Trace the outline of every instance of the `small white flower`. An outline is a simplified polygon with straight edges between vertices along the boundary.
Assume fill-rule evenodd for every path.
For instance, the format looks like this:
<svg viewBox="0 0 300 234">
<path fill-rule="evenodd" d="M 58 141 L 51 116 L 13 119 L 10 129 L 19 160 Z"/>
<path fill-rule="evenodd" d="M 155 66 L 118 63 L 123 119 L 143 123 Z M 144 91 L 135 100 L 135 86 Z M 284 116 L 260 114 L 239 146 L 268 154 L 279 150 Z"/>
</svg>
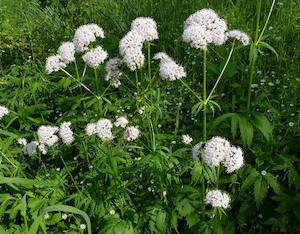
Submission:
<svg viewBox="0 0 300 234">
<path fill-rule="evenodd" d="M 118 127 L 125 128 L 129 122 L 127 118 L 124 116 L 120 117 L 118 117 L 115 122 L 116 123 L 114 123 L 116 127 Z"/>
<path fill-rule="evenodd" d="M 9 113 L 9 110 L 5 107 L 0 105 L 0 120 L 2 118 Z"/>
<path fill-rule="evenodd" d="M 73 143 L 74 141 L 73 131 L 71 130 L 70 125 L 71 127 L 71 122 L 63 122 L 60 126 L 58 134 L 59 136 L 66 145 L 69 145 Z"/>
<path fill-rule="evenodd" d="M 291 127 L 295 126 L 294 125 L 294 122 L 290 122 L 287 124 Z"/>
<path fill-rule="evenodd" d="M 218 207 L 225 208 L 225 209 L 229 207 L 230 203 L 230 198 L 226 192 L 223 192 L 219 190 L 212 190 L 208 192 L 207 192 L 206 196 L 205 201 L 206 204 L 210 204 L 213 207 Z"/>
<path fill-rule="evenodd" d="M 100 46 L 99 46 L 95 48 L 90 50 L 83 55 L 82 58 L 87 65 L 92 68 L 96 69 L 99 65 L 103 63 L 108 56 L 107 52 L 103 50 L 104 49 Z"/>
<path fill-rule="evenodd" d="M 131 127 L 127 127 L 124 134 L 124 139 L 127 141 L 132 141 L 136 140 L 139 136 L 140 132 L 138 128 L 138 126 L 129 126 Z"/>
<path fill-rule="evenodd" d="M 111 210 L 109 211 L 110 215 L 115 215 L 115 210 Z"/>
<path fill-rule="evenodd" d="M 24 138 L 19 138 L 17 142 L 18 142 L 18 144 L 25 146 L 27 144 L 27 140 Z"/>
<path fill-rule="evenodd" d="M 182 143 L 185 144 L 189 144 L 193 141 L 192 137 L 187 134 L 183 134 L 185 135 L 182 135 Z"/>
<path fill-rule="evenodd" d="M 86 230 L 86 225 L 85 224 L 81 224 L 80 227 L 80 229 L 84 230 L 85 228 Z"/>
<path fill-rule="evenodd" d="M 46 61 L 46 70 L 48 74 L 52 74 L 50 73 L 55 72 L 66 67 L 66 65 L 63 61 L 62 63 L 61 56 L 59 55 L 55 55 L 48 57 Z"/>
<path fill-rule="evenodd" d="M 48 213 L 47 212 L 44 216 L 44 220 L 45 218 L 46 220 L 50 218 L 48 217 L 50 217 Z"/>
<path fill-rule="evenodd" d="M 250 43 L 250 39 L 248 35 L 245 33 L 239 30 L 234 30 L 226 32 L 226 34 L 227 38 L 231 38 L 235 39 L 239 41 L 245 46 L 249 44 Z"/>
<path fill-rule="evenodd" d="M 138 112 L 141 116 L 143 114 L 145 110 L 145 106 L 141 106 L 143 107 L 139 108 Z"/>
<path fill-rule="evenodd" d="M 265 176 L 267 173 L 264 169 L 262 172 L 261 170 L 261 175 Z"/>
<path fill-rule="evenodd" d="M 135 30 L 136 31 L 142 36 L 144 41 L 152 41 L 158 39 L 158 35 L 156 22 L 151 18 L 149 17 L 138 17 L 132 22 L 131 26 L 131 30 Z"/>
<path fill-rule="evenodd" d="M 45 155 L 46 155 L 48 151 L 47 148 L 44 144 L 39 144 L 38 147 L 42 154 Z"/>
<path fill-rule="evenodd" d="M 67 214 L 63 214 L 62 217 L 63 220 L 65 220 L 69 217 L 68 216 Z"/>
<path fill-rule="evenodd" d="M 75 61 L 75 47 L 73 43 L 71 42 L 65 42 L 63 43 L 62 43 L 58 50 L 58 54 L 60 57 L 61 61 L 65 63 L 66 65 L 70 63 Z"/>
<path fill-rule="evenodd" d="M 163 191 L 163 196 L 166 196 L 167 195 L 167 191 Z"/>
</svg>

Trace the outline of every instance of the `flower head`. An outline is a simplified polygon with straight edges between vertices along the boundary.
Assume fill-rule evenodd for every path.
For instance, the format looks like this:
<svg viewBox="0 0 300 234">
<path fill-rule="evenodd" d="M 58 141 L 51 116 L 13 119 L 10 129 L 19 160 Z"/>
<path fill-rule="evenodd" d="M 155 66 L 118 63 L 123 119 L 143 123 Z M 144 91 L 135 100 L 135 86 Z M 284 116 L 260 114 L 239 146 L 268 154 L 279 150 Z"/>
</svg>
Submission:
<svg viewBox="0 0 300 234">
<path fill-rule="evenodd" d="M 143 67 L 145 58 L 142 52 L 143 42 L 143 37 L 135 30 L 130 30 L 121 40 L 119 46 L 119 51 L 121 55 L 122 57 L 123 55 L 123 62 L 133 71 L 142 67 Z"/>
<path fill-rule="evenodd" d="M 204 147 L 204 152 L 203 159 L 205 163 L 211 166 L 219 166 L 221 162 L 223 162 L 225 158 L 226 157 L 231 154 L 231 145 L 229 141 L 228 141 L 224 138 L 217 136 L 216 136 L 207 141 Z"/>
<path fill-rule="evenodd" d="M 125 128 L 129 122 L 127 118 L 124 116 L 120 117 L 118 117 L 115 122 L 116 123 L 114 123 L 116 127 L 118 127 Z"/>
<path fill-rule="evenodd" d="M 0 105 L 0 120 L 2 118 L 9 113 L 9 110 L 5 107 Z"/>
<path fill-rule="evenodd" d="M 88 46 L 93 42 L 97 40 L 96 39 L 97 37 L 104 38 L 104 32 L 102 28 L 95 24 L 86 24 L 88 25 L 83 25 L 78 28 L 75 33 L 73 40 L 73 42 L 75 46 L 75 50 L 79 52 L 82 52 L 88 50 Z"/>
<path fill-rule="evenodd" d="M 61 68 L 65 68 L 66 66 L 66 65 L 62 60 L 61 56 L 59 55 L 54 55 L 49 57 L 48 57 L 46 61 L 46 70 L 48 74 L 52 74 L 50 73 L 60 70 Z"/>
<path fill-rule="evenodd" d="M 83 55 L 82 58 L 86 64 L 90 67 L 95 69 L 96 68 L 105 61 L 105 60 L 108 56 L 107 52 L 100 46 L 99 46 L 95 48 L 90 50 Z"/>
<path fill-rule="evenodd" d="M 127 127 L 124 134 L 124 139 L 127 141 L 132 141 L 136 140 L 139 136 L 140 132 L 138 128 L 138 126 L 129 126 L 131 127 Z"/>
<path fill-rule="evenodd" d="M 185 144 L 190 144 L 193 140 L 191 136 L 187 134 L 183 134 L 185 135 L 182 135 L 182 143 Z"/>
<path fill-rule="evenodd" d="M 229 207 L 230 203 L 230 199 L 229 195 L 225 192 L 223 192 L 219 190 L 212 190 L 208 192 L 207 193 L 205 199 L 205 203 L 208 204 L 209 204 L 213 207 L 218 208 L 225 208 L 225 209 Z"/>
<path fill-rule="evenodd" d="M 60 126 L 58 134 L 59 136 L 66 145 L 69 145 L 73 143 L 74 139 L 73 132 L 70 127 L 71 126 L 71 122 L 63 122 Z"/>
<path fill-rule="evenodd" d="M 18 144 L 25 146 L 27 144 L 27 140 L 24 138 L 19 138 L 17 142 L 18 142 Z"/>
<path fill-rule="evenodd" d="M 221 45 L 225 43 L 226 39 L 225 33 L 227 29 L 227 25 L 225 21 L 218 16 L 213 10 L 209 9 L 203 9 L 193 14 L 185 21 L 184 25 L 183 40 L 188 43 L 191 43 L 192 47 L 203 49 L 209 44 Z"/>
<path fill-rule="evenodd" d="M 73 43 L 71 42 L 63 42 L 59 48 L 58 50 L 58 54 L 60 57 L 61 61 L 67 65 L 68 64 L 75 61 L 75 47 Z"/>
<path fill-rule="evenodd" d="M 113 139 L 112 131 L 113 125 L 109 119 L 103 119 L 105 118 L 98 120 L 98 122 L 96 124 L 96 128 L 95 130 L 98 137 L 103 141 L 108 141 Z"/>
<path fill-rule="evenodd" d="M 85 129 L 86 134 L 89 136 L 94 135 L 92 134 L 96 134 L 96 124 L 94 123 L 91 123 L 87 124 L 87 125 Z"/>
<path fill-rule="evenodd" d="M 158 39 L 157 25 L 155 21 L 152 18 L 148 17 L 138 17 L 132 22 L 131 26 L 131 30 L 134 30 L 138 32 L 142 37 L 144 41 L 152 41 Z"/>
<path fill-rule="evenodd" d="M 58 127 L 56 127 L 43 125 L 38 128 L 37 132 L 40 144 L 44 144 L 46 146 L 52 146 L 56 143 L 57 143 L 59 139 L 57 135 L 55 135 L 58 131 L 59 130 Z"/>
<path fill-rule="evenodd" d="M 159 52 L 161 53 L 157 53 L 154 57 L 154 59 L 160 60 L 160 75 L 163 79 L 172 81 L 184 78 L 185 76 L 186 78 L 186 73 L 183 67 L 179 65 L 170 57 L 165 53 Z"/>
<path fill-rule="evenodd" d="M 121 75 L 120 67 L 122 64 L 123 63 L 121 59 L 117 58 L 112 58 L 108 60 L 105 67 L 106 71 L 106 75 L 105 79 L 106 81 L 110 81 L 112 85 L 116 88 L 118 88 L 121 84 L 119 78 Z"/>
<path fill-rule="evenodd" d="M 233 146 L 231 148 L 230 154 L 229 154 L 225 156 L 223 164 L 227 173 L 231 173 L 239 169 L 243 166 L 244 162 L 243 152 L 241 148 Z"/>
<path fill-rule="evenodd" d="M 235 39 L 239 41 L 245 46 L 249 44 L 250 43 L 250 39 L 248 35 L 245 33 L 239 30 L 234 30 L 226 32 L 226 35 L 228 39 L 231 38 Z"/>
</svg>

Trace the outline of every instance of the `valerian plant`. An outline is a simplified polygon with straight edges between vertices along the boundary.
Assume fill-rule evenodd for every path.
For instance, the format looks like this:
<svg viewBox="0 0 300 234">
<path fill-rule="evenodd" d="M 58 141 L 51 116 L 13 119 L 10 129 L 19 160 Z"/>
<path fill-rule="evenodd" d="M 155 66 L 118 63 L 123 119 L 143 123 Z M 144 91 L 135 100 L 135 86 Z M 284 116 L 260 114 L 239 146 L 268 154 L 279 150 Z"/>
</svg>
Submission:
<svg viewBox="0 0 300 234">
<path fill-rule="evenodd" d="M 296 158 L 291 161 L 282 153 L 279 160 L 283 161 L 271 170 L 266 165 L 262 158 L 250 159 L 251 152 L 237 145 L 251 146 L 253 134 L 247 121 L 234 112 L 215 118 L 215 113 L 224 105 L 217 101 L 219 86 L 232 58 L 237 50 L 247 50 L 249 43 L 262 43 L 261 39 L 252 42 L 247 34 L 239 30 L 229 30 L 226 21 L 211 9 L 202 9 L 188 17 L 184 23 L 182 39 L 202 54 L 196 67 L 202 62 L 200 85 L 191 87 L 189 81 L 191 77 L 184 62 L 159 47 L 159 25 L 151 17 L 138 17 L 132 21 L 129 31 L 121 37 L 118 47 L 119 53 L 111 56 L 111 51 L 105 47 L 105 41 L 110 39 L 99 25 L 93 23 L 83 25 L 77 28 L 72 39 L 61 43 L 55 54 L 48 57 L 45 68 L 47 75 L 43 72 L 40 80 L 36 81 L 31 97 L 23 94 L 26 84 L 23 79 L 21 95 L 33 101 L 34 105 L 18 110 L 13 99 L 0 106 L 1 135 L 6 137 L 0 141 L 0 182 L 1 188 L 0 233 L 170 233 L 233 233 L 242 231 L 249 210 L 261 207 L 269 192 L 275 193 L 274 200 L 281 202 L 278 210 L 290 209 L 297 214 L 297 210 L 285 203 L 285 197 L 292 198 L 292 193 L 284 194 L 276 172 L 288 178 L 289 186 L 299 189 L 298 173 L 295 164 L 299 163 Z M 201 115 L 200 124 L 192 123 L 189 129 L 197 129 L 201 136 L 183 128 L 179 120 L 180 108 L 185 105 L 182 88 L 189 92 L 188 100 L 197 100 L 191 111 L 193 119 Z M 209 58 L 213 51 L 228 43 L 232 43 L 217 78 L 211 77 L 208 72 Z M 257 113 L 255 125 L 269 141 L 272 137 L 272 127 L 264 116 Z M 214 136 L 212 131 L 228 118 L 233 118 L 231 130 L 234 139 L 229 141 L 227 132 Z M 229 214 L 236 206 L 240 214 L 236 221 Z M 171 97 L 165 88 L 173 85 L 178 92 Z M 38 92 L 47 88 L 51 91 L 36 101 Z M 169 109 L 172 105 L 179 109 L 175 115 Z M 295 196 L 291 203 L 295 205 L 299 196 Z M 271 219 L 266 222 L 272 225 L 277 220 Z M 241 135 L 236 134 L 239 125 Z M 247 163 L 255 160 L 254 166 Z"/>
</svg>

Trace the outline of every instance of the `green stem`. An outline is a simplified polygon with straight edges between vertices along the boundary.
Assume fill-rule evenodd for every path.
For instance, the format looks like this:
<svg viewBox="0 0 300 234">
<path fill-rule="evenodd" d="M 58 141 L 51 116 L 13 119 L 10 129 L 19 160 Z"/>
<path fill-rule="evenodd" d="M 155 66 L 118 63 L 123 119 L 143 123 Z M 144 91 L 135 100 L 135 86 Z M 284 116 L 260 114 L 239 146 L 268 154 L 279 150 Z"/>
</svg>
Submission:
<svg viewBox="0 0 300 234">
<path fill-rule="evenodd" d="M 150 42 L 147 42 L 147 46 L 148 56 L 148 72 L 149 80 L 151 80 L 151 52 L 150 54 L 151 50 L 150 48 L 151 46 Z"/>
<path fill-rule="evenodd" d="M 98 74 L 96 69 L 94 69 L 95 79 L 96 90 L 96 94 L 99 95 L 99 83 Z"/>
<path fill-rule="evenodd" d="M 264 33 L 266 29 L 270 19 L 271 15 L 273 11 L 276 0 L 273 0 L 272 4 L 269 11 L 268 16 L 262 31 L 259 37 L 256 42 L 256 45 L 258 45 L 261 40 Z"/>
<path fill-rule="evenodd" d="M 59 154 L 62 161 L 69 175 L 70 176 L 73 183 L 78 192 L 81 193 L 81 192 L 78 187 L 70 171 L 63 158 L 61 155 L 62 154 Z"/>
<path fill-rule="evenodd" d="M 139 87 L 138 80 L 138 75 L 137 70 L 135 70 L 135 74 L 136 84 L 137 92 L 137 96 L 139 96 L 139 88 L 138 85 Z"/>
<path fill-rule="evenodd" d="M 255 38 L 255 42 L 257 42 L 259 35 L 259 26 L 260 22 L 261 8 L 261 1 L 263 0 L 257 0 L 256 3 L 256 25 Z"/>
<path fill-rule="evenodd" d="M 247 110 L 248 114 L 250 110 L 251 94 L 251 87 L 253 82 L 254 74 L 255 65 L 255 61 L 252 61 L 250 64 L 250 75 L 248 87 L 247 102 Z"/>
<path fill-rule="evenodd" d="M 203 141 L 205 144 L 206 140 L 206 133 L 207 117 L 206 119 L 207 111 L 207 98 L 206 94 L 207 90 L 206 83 L 207 75 L 206 71 L 207 61 L 207 49 L 206 46 L 203 50 Z"/>
<path fill-rule="evenodd" d="M 229 54 L 225 64 L 213 88 L 207 98 L 206 100 L 207 104 L 209 100 L 213 94 L 216 88 L 224 73 L 232 56 L 234 49 L 234 43 L 233 43 Z"/>
<path fill-rule="evenodd" d="M 65 70 L 61 68 L 59 69 L 64 72 L 66 74 L 71 78 L 75 80 L 77 82 L 89 92 L 99 100 L 101 99 L 100 97 L 96 95 L 93 91 L 86 86 L 86 85 L 79 81 L 69 73 Z"/>
</svg>

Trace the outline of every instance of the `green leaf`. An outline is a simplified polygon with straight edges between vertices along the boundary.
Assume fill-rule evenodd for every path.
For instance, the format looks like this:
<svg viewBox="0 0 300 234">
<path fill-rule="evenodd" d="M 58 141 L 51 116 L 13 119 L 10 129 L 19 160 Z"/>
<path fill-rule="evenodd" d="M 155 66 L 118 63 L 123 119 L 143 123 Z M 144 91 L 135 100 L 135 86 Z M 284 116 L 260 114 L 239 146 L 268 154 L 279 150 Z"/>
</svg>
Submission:
<svg viewBox="0 0 300 234">
<path fill-rule="evenodd" d="M 259 176 L 259 173 L 255 170 L 253 170 L 244 181 L 241 187 L 241 193 L 243 193 L 252 185 L 253 185 L 256 180 Z"/>
<path fill-rule="evenodd" d="M 253 126 L 251 124 L 245 117 L 241 116 L 239 118 L 239 128 L 241 133 L 241 137 L 244 145 L 246 146 L 250 146 L 252 144 L 253 136 Z"/>
<path fill-rule="evenodd" d="M 192 182 L 199 182 L 203 180 L 202 171 L 202 164 L 198 162 L 194 165 L 194 167 L 192 171 Z"/>
<path fill-rule="evenodd" d="M 272 126 L 269 121 L 263 114 L 257 113 L 258 114 L 254 114 L 255 119 L 253 123 L 254 123 L 254 125 L 263 135 L 268 142 L 271 140 L 272 136 L 273 127 Z"/>
<path fill-rule="evenodd" d="M 278 60 L 278 54 L 276 50 L 269 44 L 265 42 L 261 41 L 259 42 L 259 46 L 265 47 L 266 48 L 273 52 L 276 56 Z"/>
<path fill-rule="evenodd" d="M 237 134 L 238 124 L 239 116 L 237 115 L 233 115 L 231 119 L 231 131 L 233 138 L 235 138 Z"/>
<path fill-rule="evenodd" d="M 268 189 L 267 185 L 264 180 L 263 181 L 261 175 L 258 180 L 255 181 L 254 188 L 254 196 L 257 206 L 259 206 L 262 202 L 266 195 Z"/>
<path fill-rule="evenodd" d="M 223 122 L 230 118 L 235 117 L 233 116 L 238 116 L 234 113 L 227 113 L 225 114 L 224 114 L 220 116 L 219 117 L 214 119 L 209 130 L 210 133 L 212 130 Z"/>
<path fill-rule="evenodd" d="M 282 192 L 281 189 L 280 185 L 277 180 L 275 176 L 270 173 L 268 173 L 263 177 L 265 178 L 267 182 L 271 187 L 275 193 L 280 194 Z"/>
</svg>

